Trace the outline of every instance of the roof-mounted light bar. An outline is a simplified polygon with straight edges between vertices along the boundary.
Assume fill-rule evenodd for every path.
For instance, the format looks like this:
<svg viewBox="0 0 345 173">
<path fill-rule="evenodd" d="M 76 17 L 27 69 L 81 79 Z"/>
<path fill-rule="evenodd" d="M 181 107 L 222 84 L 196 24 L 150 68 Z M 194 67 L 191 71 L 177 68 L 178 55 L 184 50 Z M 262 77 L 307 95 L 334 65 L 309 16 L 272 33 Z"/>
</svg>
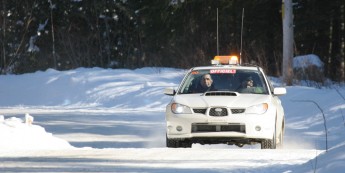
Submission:
<svg viewBox="0 0 345 173">
<path fill-rule="evenodd" d="M 211 60 L 211 64 L 214 65 L 239 65 L 239 58 L 237 56 L 231 55 L 233 56 L 215 56 L 213 60 Z"/>
</svg>

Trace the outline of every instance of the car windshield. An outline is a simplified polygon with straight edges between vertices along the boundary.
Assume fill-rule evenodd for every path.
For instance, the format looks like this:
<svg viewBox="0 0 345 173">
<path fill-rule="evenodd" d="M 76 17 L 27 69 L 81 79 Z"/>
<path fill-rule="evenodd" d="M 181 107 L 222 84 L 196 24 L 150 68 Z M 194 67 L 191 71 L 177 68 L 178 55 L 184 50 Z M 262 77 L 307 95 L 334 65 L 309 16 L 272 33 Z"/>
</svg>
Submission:
<svg viewBox="0 0 345 173">
<path fill-rule="evenodd" d="M 229 69 L 209 69 L 205 70 L 195 70 L 191 71 L 185 79 L 178 92 L 180 94 L 202 93 L 212 91 L 226 91 L 243 93 L 262 94 L 268 94 L 267 86 L 262 73 L 256 70 Z"/>
</svg>

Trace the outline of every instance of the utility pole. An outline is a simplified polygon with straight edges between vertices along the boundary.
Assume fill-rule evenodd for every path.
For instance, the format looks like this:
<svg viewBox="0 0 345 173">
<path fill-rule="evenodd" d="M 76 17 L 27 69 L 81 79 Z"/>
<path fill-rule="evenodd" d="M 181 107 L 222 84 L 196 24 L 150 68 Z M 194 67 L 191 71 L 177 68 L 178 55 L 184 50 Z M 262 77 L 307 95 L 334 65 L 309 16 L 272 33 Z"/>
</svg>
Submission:
<svg viewBox="0 0 345 173">
<path fill-rule="evenodd" d="M 292 85 L 293 75 L 293 71 L 292 62 L 294 54 L 293 49 L 294 40 L 293 25 L 293 7 L 292 0 L 282 0 L 282 10 L 283 30 L 283 59 L 282 68 L 283 80 L 287 86 L 291 86 Z"/>
</svg>

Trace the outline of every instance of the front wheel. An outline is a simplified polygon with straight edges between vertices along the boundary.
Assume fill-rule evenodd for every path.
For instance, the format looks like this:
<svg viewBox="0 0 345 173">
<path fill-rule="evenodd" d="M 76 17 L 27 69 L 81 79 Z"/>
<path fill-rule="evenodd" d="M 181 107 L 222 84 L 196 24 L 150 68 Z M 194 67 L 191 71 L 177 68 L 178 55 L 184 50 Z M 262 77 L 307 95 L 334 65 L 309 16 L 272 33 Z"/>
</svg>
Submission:
<svg viewBox="0 0 345 173">
<path fill-rule="evenodd" d="M 166 141 L 166 146 L 169 148 L 178 148 L 179 144 L 179 141 L 170 139 L 167 138 Z"/>
<path fill-rule="evenodd" d="M 261 143 L 261 149 L 276 149 L 276 144 L 274 139 L 264 139 L 266 140 L 262 140 Z"/>
<path fill-rule="evenodd" d="M 284 140 L 284 127 L 282 127 L 279 135 L 276 144 L 277 142 L 277 148 L 281 148 L 279 149 L 283 148 Z"/>
<path fill-rule="evenodd" d="M 166 147 L 171 148 L 190 148 L 192 147 L 192 143 L 190 141 L 186 140 L 170 139 L 169 140 L 166 136 Z"/>
<path fill-rule="evenodd" d="M 261 141 L 261 149 L 276 149 L 277 145 L 276 137 L 277 129 L 275 125 L 275 128 L 274 133 L 272 139 L 266 139 Z"/>
</svg>

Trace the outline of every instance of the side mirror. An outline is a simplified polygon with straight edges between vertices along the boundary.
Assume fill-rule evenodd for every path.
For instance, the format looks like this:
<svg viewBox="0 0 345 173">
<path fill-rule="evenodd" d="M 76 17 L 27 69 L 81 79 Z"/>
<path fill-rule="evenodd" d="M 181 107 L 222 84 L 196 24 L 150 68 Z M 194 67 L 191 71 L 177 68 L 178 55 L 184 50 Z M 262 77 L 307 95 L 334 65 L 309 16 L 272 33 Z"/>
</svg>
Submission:
<svg viewBox="0 0 345 173">
<path fill-rule="evenodd" d="M 287 93 L 286 88 L 278 87 L 276 88 L 274 88 L 273 94 L 278 96 L 285 95 Z"/>
<path fill-rule="evenodd" d="M 164 90 L 164 94 L 171 96 L 175 95 L 176 93 L 176 91 L 172 88 L 165 88 Z"/>
</svg>

